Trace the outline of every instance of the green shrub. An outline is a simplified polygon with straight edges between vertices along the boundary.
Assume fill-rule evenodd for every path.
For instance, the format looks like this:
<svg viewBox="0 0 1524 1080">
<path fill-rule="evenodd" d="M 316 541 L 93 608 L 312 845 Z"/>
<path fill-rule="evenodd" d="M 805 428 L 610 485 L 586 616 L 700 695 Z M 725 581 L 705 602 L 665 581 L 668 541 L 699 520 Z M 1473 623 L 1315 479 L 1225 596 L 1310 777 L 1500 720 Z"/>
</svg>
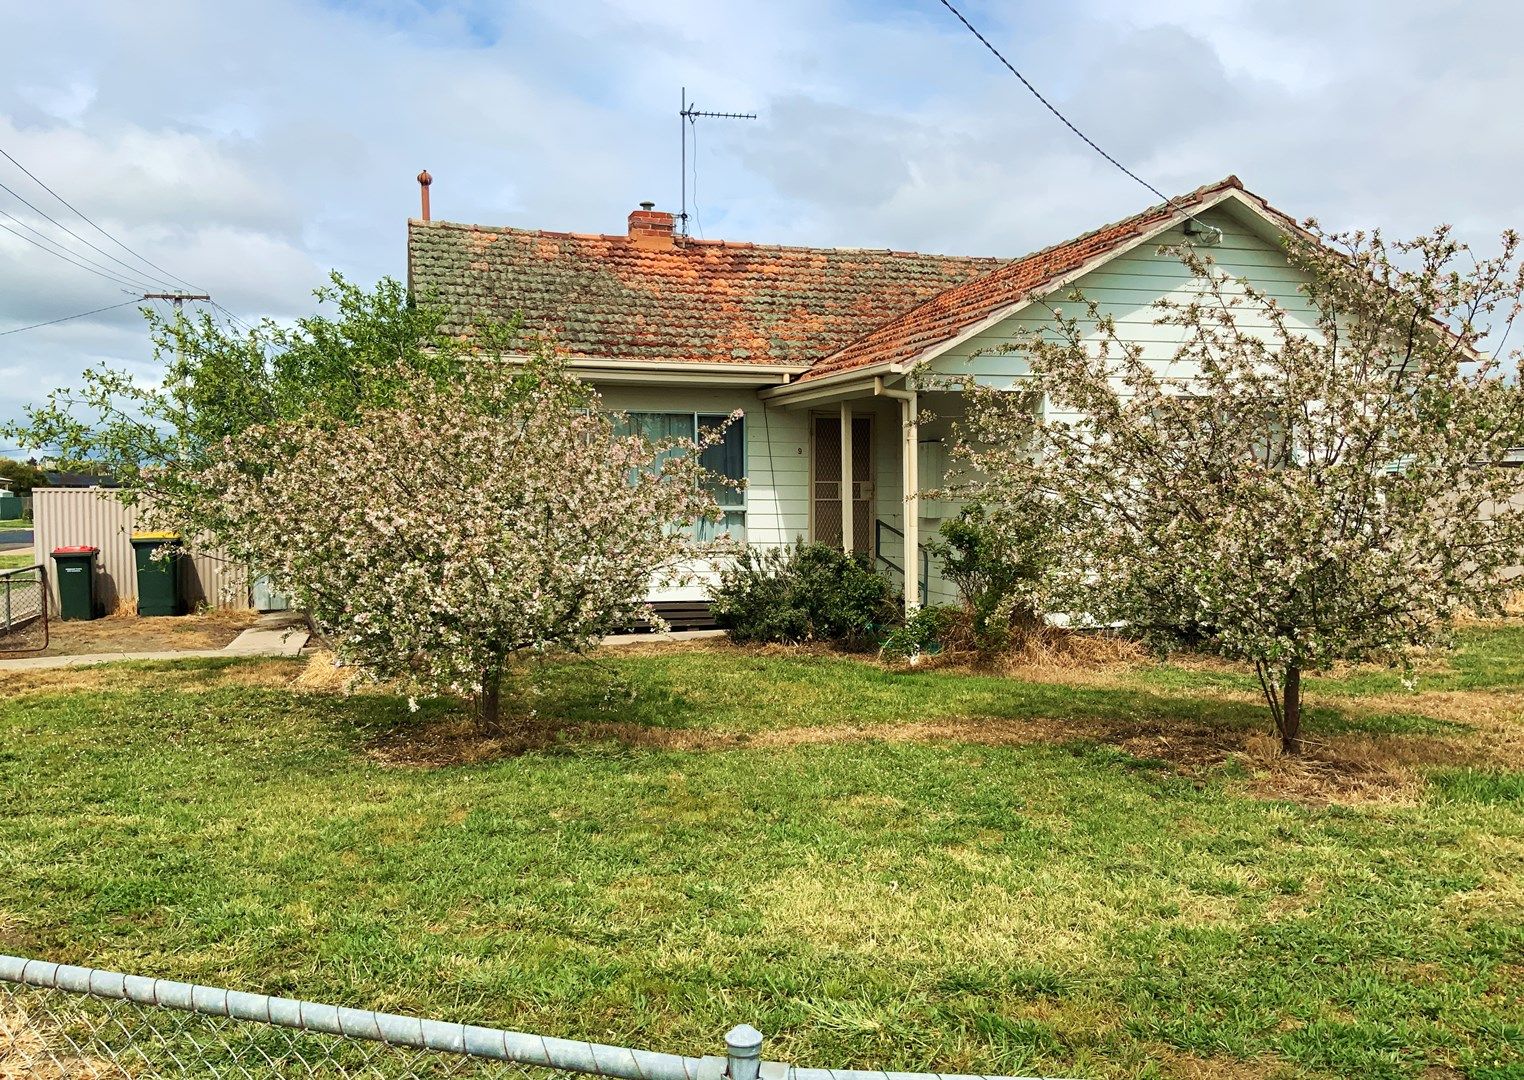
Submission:
<svg viewBox="0 0 1524 1080">
<path fill-rule="evenodd" d="M 795 602 L 795 576 L 793 568 L 793 548 L 759 548 L 750 546 L 743 549 L 732 564 L 719 573 L 719 585 L 711 599 L 711 609 L 719 626 L 725 629 L 730 638 L 738 642 L 771 642 L 796 643 L 809 639 L 810 627 L 806 611 Z"/>
<path fill-rule="evenodd" d="M 799 543 L 783 549 L 745 549 L 732 565 L 723 570 L 711 604 L 718 623 L 737 642 L 789 642 L 822 641 L 857 649 L 873 647 L 899 619 L 894 587 L 873 569 L 867 555 L 849 556 L 829 545 Z"/>
<path fill-rule="evenodd" d="M 943 574 L 958 590 L 969 616 L 969 628 L 976 650 L 988 656 L 1008 649 L 1014 630 L 1032 630 L 1043 623 L 1043 582 L 1052 559 L 1053 527 L 1051 517 L 1039 500 L 1018 511 L 993 512 L 974 502 L 963 509 L 957 518 L 944 521 L 939 530 L 943 540 L 929 545 L 933 554 L 943 562 Z"/>
<path fill-rule="evenodd" d="M 888 661 L 915 663 L 921 656 L 938 654 L 947 647 L 949 635 L 956 627 L 961 612 L 950 606 L 929 606 L 917 610 L 901 624 L 889 632 L 881 647 L 881 656 Z"/>
</svg>

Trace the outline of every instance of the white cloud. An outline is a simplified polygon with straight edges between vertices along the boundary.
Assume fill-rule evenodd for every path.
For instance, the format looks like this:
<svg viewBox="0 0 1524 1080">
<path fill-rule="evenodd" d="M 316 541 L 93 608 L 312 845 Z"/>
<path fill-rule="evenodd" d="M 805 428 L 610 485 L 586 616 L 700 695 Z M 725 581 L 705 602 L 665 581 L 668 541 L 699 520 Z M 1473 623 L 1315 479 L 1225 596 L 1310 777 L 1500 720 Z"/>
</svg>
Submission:
<svg viewBox="0 0 1524 1080">
<path fill-rule="evenodd" d="M 677 88 L 684 84 L 703 107 L 759 111 L 758 122 L 699 122 L 698 209 L 709 237 L 1015 255 L 1136 210 L 1153 198 L 1097 158 L 1046 112 L 933 0 L 785 0 L 763 5 L 597 0 L 505 4 L 490 0 L 271 0 L 240 2 L 65 0 L 10 9 L 0 48 L 0 144 L 118 237 L 243 315 L 293 316 L 332 266 L 361 281 L 404 272 L 404 219 L 417 208 L 416 171 L 431 169 L 435 215 L 459 220 L 615 232 L 638 199 L 677 204 Z M 1089 0 L 1064 7 L 966 2 L 963 8 L 1078 125 L 1160 188 L 1174 193 L 1233 171 L 1284 209 L 1338 226 L 1382 226 L 1402 234 L 1450 219 L 1478 243 L 1524 217 L 1524 145 L 1513 132 L 1512 103 L 1524 95 L 1524 78 L 1507 45 L 1524 31 L 1524 9 L 1496 0 L 1457 7 L 1398 2 L 1258 4 Z M 102 357 L 151 374 L 147 338 L 131 309 L 0 339 L 0 420 Z M 114 286 L 0 233 L 0 329 L 94 308 L 123 296 Z M 0 160 L 0 180 L 124 259 L 12 168 Z M 46 227 L 0 191 L 0 207 Z"/>
</svg>

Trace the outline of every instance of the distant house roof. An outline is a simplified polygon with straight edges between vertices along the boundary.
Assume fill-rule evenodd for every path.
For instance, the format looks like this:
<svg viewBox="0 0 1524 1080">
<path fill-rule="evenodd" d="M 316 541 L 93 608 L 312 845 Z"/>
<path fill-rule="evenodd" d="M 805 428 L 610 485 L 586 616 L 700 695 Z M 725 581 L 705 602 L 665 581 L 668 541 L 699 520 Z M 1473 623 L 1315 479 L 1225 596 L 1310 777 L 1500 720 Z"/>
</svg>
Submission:
<svg viewBox="0 0 1524 1080">
<path fill-rule="evenodd" d="M 878 250 L 804 248 L 686 239 L 655 249 L 632 235 L 588 235 L 414 220 L 409 223 L 409 287 L 450 310 L 446 331 L 469 334 L 474 315 L 503 319 L 522 311 L 527 329 L 551 332 L 572 355 L 616 360 L 679 361 L 810 365 L 846 345 L 885 320 L 959 284 L 996 270 L 1002 260 Z"/>
<path fill-rule="evenodd" d="M 76 488 L 86 488 L 91 487 L 114 488 L 119 486 L 116 480 L 108 476 L 86 473 L 66 471 L 44 471 L 45 475 L 49 487 Z"/>
<path fill-rule="evenodd" d="M 800 382 L 875 365 L 913 361 L 1010 307 L 1125 249 L 1190 213 L 1234 193 L 1278 228 L 1295 229 L 1295 223 L 1229 177 L 1111 224 L 1015 260 L 933 255 L 897 251 L 770 246 L 675 237 L 673 216 L 646 205 L 630 214 L 628 235 L 592 235 L 412 220 L 408 232 L 409 285 L 421 296 L 430 297 L 449 311 L 446 332 L 468 335 L 475 317 L 502 319 L 522 312 L 527 330 L 549 331 L 572 356 L 604 360 L 797 365 Z"/>
</svg>

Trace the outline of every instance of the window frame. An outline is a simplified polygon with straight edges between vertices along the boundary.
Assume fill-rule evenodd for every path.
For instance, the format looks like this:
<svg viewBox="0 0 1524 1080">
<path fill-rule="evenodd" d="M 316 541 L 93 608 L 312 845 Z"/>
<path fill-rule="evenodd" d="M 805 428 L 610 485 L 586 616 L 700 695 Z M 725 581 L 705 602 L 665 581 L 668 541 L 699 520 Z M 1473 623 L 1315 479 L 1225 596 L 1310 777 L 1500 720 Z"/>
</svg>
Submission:
<svg viewBox="0 0 1524 1080">
<path fill-rule="evenodd" d="M 745 487 L 723 487 L 715 495 L 716 503 L 725 519 L 715 527 L 722 533 L 730 533 L 732 538 L 745 544 L 748 527 L 748 507 Z M 702 428 L 714 428 L 728 420 L 732 414 L 712 411 L 647 408 L 623 410 L 623 415 L 631 419 L 642 416 L 689 417 L 692 424 L 690 438 L 696 440 Z M 743 485 L 749 480 L 749 455 L 746 437 L 746 417 L 744 413 L 726 428 L 725 439 L 729 438 L 732 432 L 738 432 L 741 476 L 737 478 Z M 695 521 L 688 531 L 696 543 L 711 543 L 715 538 L 702 538 L 699 533 L 705 526 L 705 522 Z M 730 521 L 739 517 L 739 539 Z M 712 422 L 705 425 L 704 418 Z"/>
</svg>

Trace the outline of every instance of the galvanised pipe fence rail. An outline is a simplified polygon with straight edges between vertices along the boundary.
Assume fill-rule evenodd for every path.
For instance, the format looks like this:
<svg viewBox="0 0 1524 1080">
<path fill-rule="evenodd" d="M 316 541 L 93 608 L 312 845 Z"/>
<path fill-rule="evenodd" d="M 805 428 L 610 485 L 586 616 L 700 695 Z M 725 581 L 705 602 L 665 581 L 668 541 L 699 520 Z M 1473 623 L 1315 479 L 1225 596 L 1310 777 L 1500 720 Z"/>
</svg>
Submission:
<svg viewBox="0 0 1524 1080">
<path fill-rule="evenodd" d="M 64 1078 L 223 1076 L 251 1078 L 320 1077 L 373 1077 L 400 1080 L 440 1076 L 536 1076 L 578 1073 L 629 1080 L 1023 1080 L 1015 1078 L 800 1068 L 761 1060 L 762 1034 L 746 1024 L 727 1032 L 725 1055 L 691 1057 L 336 1006 L 0 955 L 0 1080 L 23 1077 Z"/>
</svg>

